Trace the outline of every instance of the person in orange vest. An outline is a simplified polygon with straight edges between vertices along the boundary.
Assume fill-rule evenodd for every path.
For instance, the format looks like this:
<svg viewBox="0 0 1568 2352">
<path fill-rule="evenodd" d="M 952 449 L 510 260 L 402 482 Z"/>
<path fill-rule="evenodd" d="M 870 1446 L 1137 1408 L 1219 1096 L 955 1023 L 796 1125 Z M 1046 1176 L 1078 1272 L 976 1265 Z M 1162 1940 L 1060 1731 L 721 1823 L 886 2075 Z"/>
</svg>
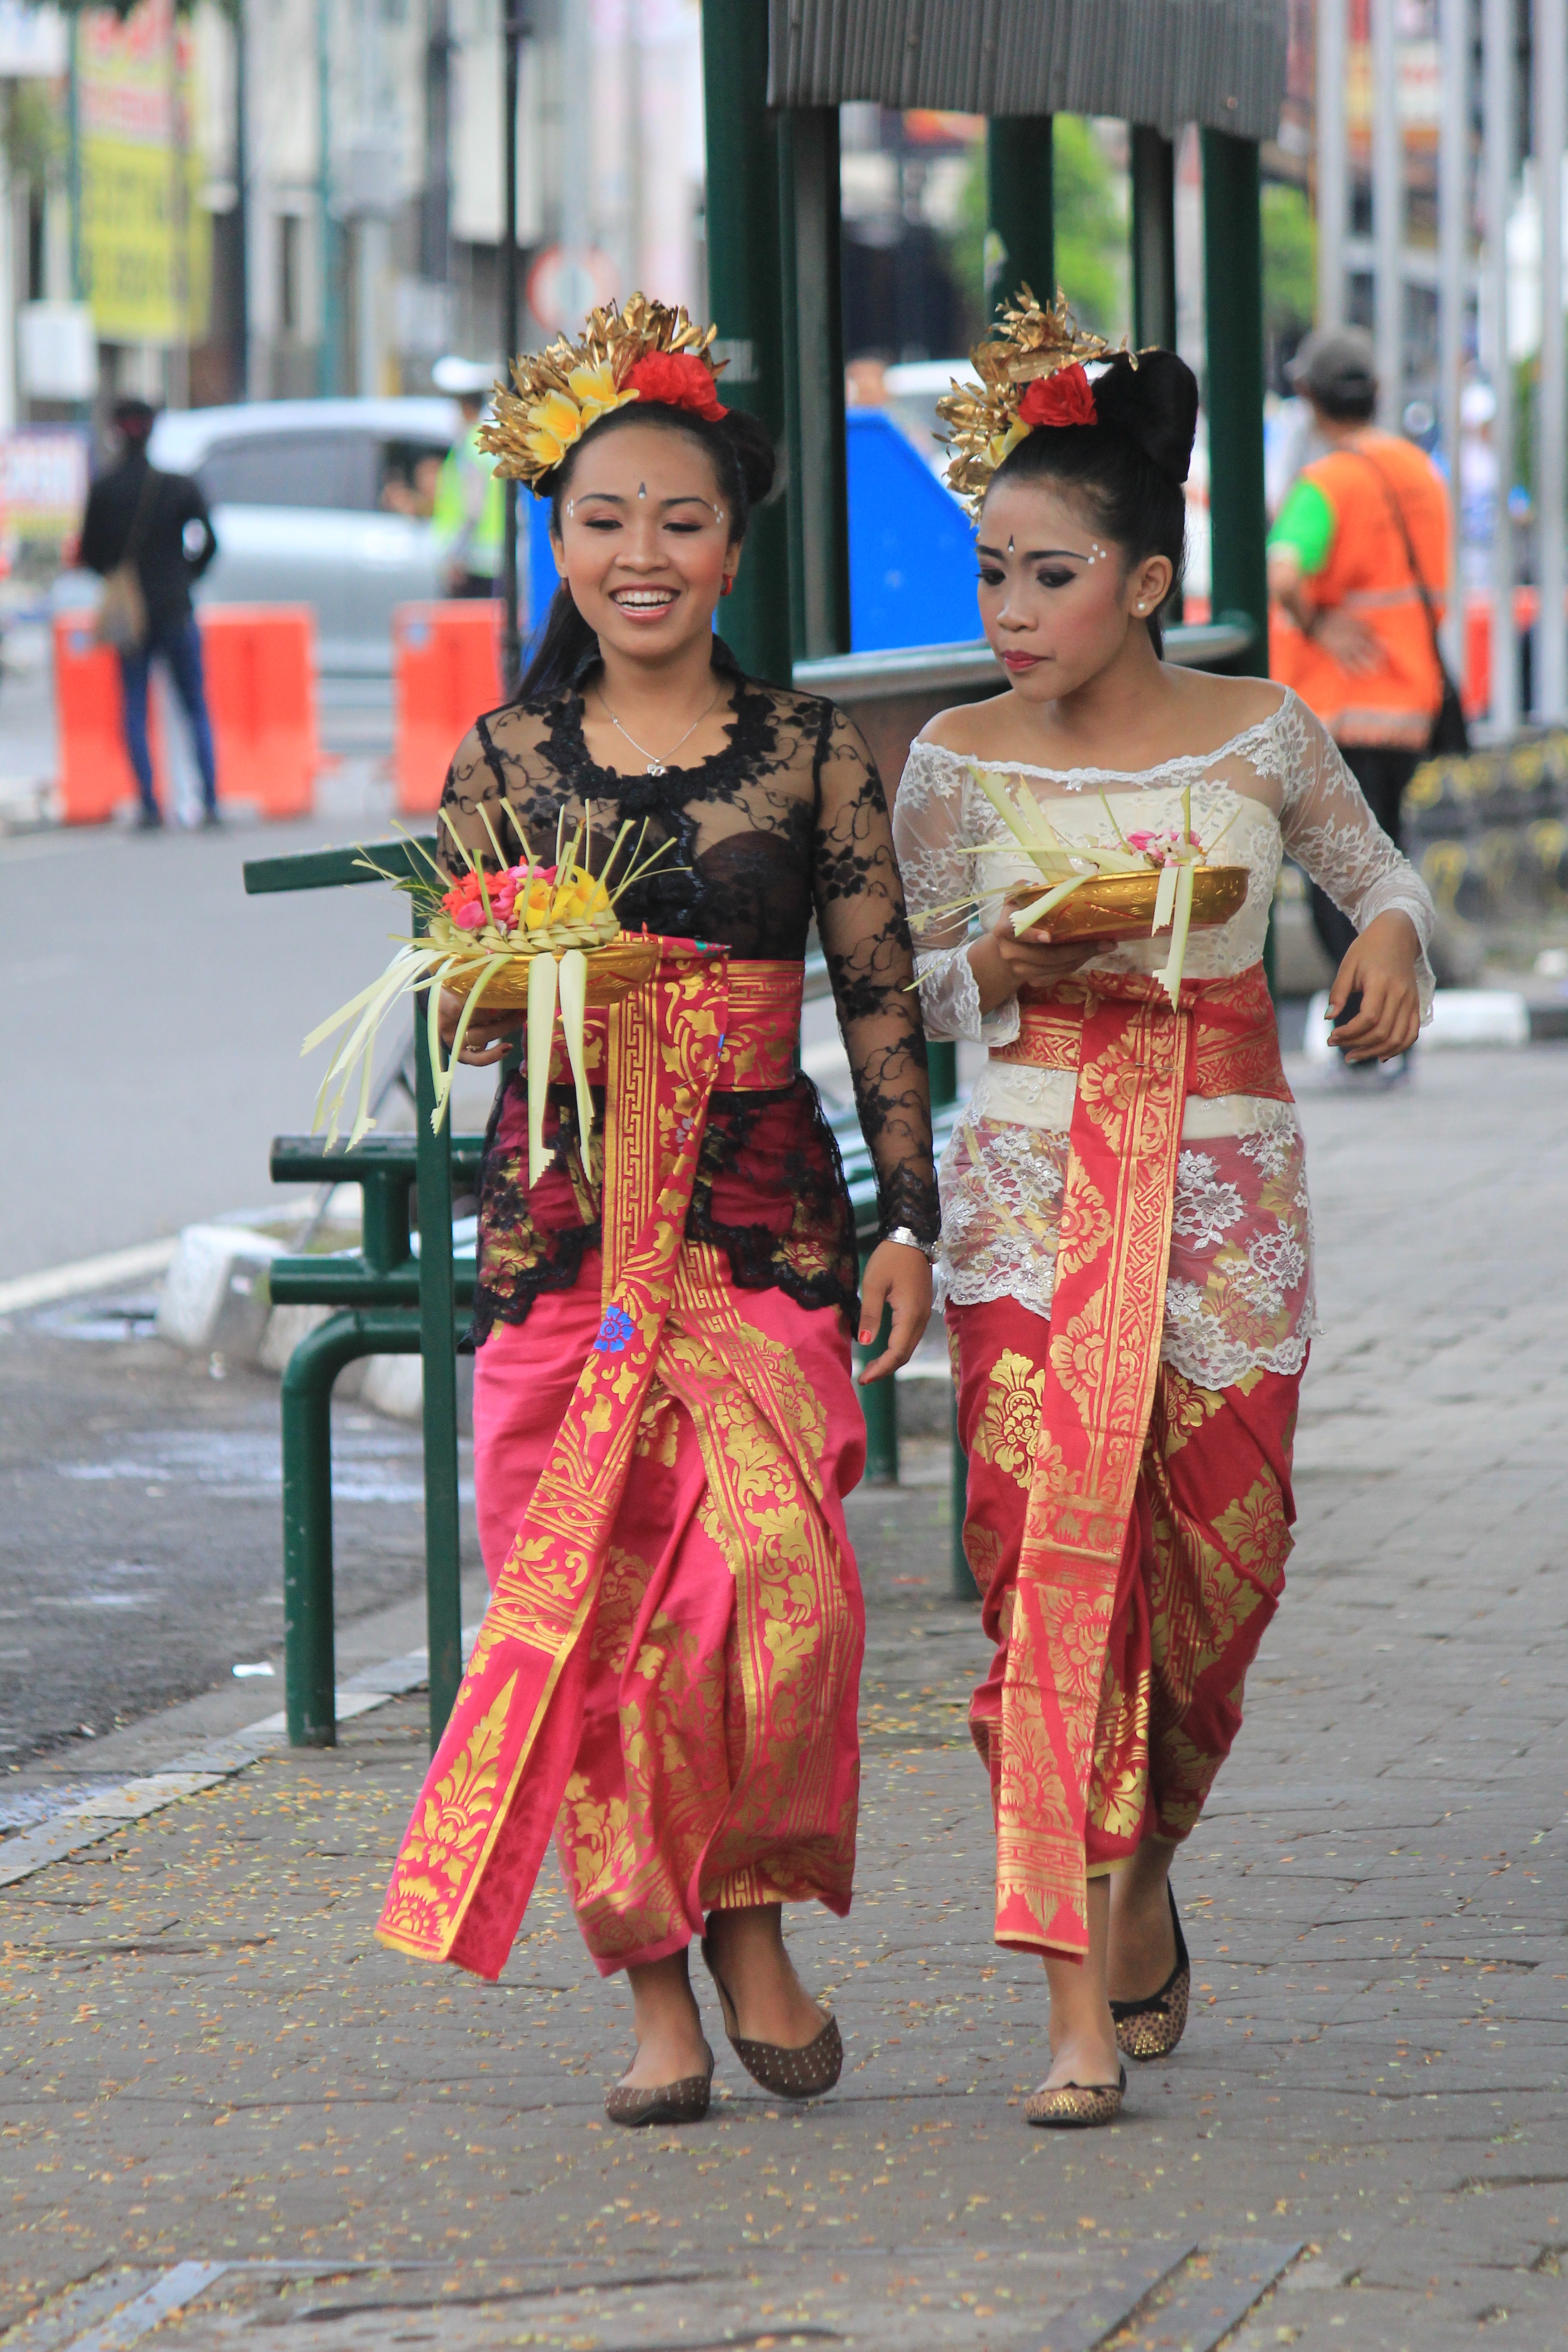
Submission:
<svg viewBox="0 0 1568 2352">
<path fill-rule="evenodd" d="M 1445 691 L 1435 632 L 1447 586 L 1450 536 L 1447 491 L 1431 459 L 1415 445 L 1372 425 L 1378 388 L 1371 338 L 1359 329 L 1315 331 L 1304 343 L 1292 370 L 1293 383 L 1311 404 L 1315 436 L 1327 451 L 1296 476 L 1269 534 L 1270 676 L 1292 687 L 1332 734 L 1383 829 L 1398 845 L 1402 793 L 1427 750 Z M 1315 885 L 1310 887 L 1314 927 L 1336 970 L 1354 936 L 1349 921 Z"/>
</svg>

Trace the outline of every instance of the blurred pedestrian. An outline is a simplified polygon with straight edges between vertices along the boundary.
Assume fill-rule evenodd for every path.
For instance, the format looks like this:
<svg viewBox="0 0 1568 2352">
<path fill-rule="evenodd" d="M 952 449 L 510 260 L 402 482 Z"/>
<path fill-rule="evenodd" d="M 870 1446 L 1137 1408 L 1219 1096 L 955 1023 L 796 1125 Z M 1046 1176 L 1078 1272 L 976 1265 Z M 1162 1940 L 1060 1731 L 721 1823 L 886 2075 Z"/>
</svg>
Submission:
<svg viewBox="0 0 1568 2352">
<path fill-rule="evenodd" d="M 1303 467 L 1287 494 L 1268 538 L 1268 584 L 1271 600 L 1270 674 L 1294 688 L 1331 733 L 1384 833 L 1398 845 L 1403 791 L 1433 742 L 1439 714 L 1456 713 L 1436 634 L 1448 583 L 1449 514 L 1447 490 L 1432 459 L 1412 443 L 1372 425 L 1378 391 L 1371 338 L 1359 329 L 1323 330 L 1309 337 L 1292 368 L 1293 380 L 1311 406 L 1314 431 L 1327 453 Z M 1336 971 L 1353 942 L 1353 926 L 1314 881 L 1310 887 L 1313 925 Z"/>
<path fill-rule="evenodd" d="M 503 560 L 505 492 L 489 457 L 479 447 L 478 434 L 494 373 L 485 365 L 449 356 L 437 362 L 432 376 L 437 389 L 457 397 L 463 430 L 443 462 L 436 489 L 432 518 L 445 592 L 452 597 L 492 597 L 498 593 Z"/>
<path fill-rule="evenodd" d="M 141 798 L 139 826 L 155 830 L 164 822 L 154 788 L 146 720 L 153 659 L 163 660 L 188 719 L 203 794 L 203 823 L 218 824 L 214 744 L 205 692 L 201 641 L 190 593 L 218 551 L 204 495 L 194 478 L 153 468 L 147 451 L 155 413 L 144 400 L 129 398 L 118 402 L 112 416 L 121 445 L 120 461 L 99 478 L 90 490 L 81 531 L 79 562 L 106 581 L 98 635 L 118 653 L 122 678 L 124 740 Z"/>
</svg>

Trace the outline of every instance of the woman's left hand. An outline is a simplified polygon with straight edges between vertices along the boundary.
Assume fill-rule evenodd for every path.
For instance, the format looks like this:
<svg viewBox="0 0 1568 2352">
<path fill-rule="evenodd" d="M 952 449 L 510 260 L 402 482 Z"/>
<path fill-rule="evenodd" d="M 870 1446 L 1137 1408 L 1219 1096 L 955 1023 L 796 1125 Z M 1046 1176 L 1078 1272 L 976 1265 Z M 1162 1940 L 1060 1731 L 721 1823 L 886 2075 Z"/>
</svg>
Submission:
<svg viewBox="0 0 1568 2352">
<path fill-rule="evenodd" d="M 1357 938 L 1342 962 L 1330 992 L 1329 1010 L 1338 1024 L 1330 1031 L 1329 1045 L 1343 1049 L 1348 1062 L 1385 1059 L 1407 1050 L 1415 1042 L 1420 1027 L 1420 1008 L 1415 972 L 1419 942 L 1410 919 L 1395 909 L 1376 918 Z M 1352 1018 L 1342 1021 L 1339 1017 L 1352 992 L 1360 991 L 1361 1006 Z"/>
<path fill-rule="evenodd" d="M 859 1336 L 862 1346 L 873 1345 L 880 1329 L 885 1306 L 891 1308 L 891 1331 L 884 1352 L 859 1372 L 859 1384 L 866 1385 L 889 1377 L 915 1353 L 931 1314 L 932 1269 L 921 1250 L 906 1244 L 884 1240 L 871 1254 L 863 1278 Z"/>
</svg>

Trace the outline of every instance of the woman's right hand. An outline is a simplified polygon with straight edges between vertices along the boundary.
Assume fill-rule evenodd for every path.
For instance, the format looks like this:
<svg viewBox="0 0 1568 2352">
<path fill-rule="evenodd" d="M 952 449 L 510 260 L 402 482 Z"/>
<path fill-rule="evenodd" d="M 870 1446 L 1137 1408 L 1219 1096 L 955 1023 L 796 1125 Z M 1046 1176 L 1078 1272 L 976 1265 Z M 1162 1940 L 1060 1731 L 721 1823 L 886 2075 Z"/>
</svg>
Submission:
<svg viewBox="0 0 1568 2352">
<path fill-rule="evenodd" d="M 524 1016 L 519 1010 L 488 1012 L 481 1007 L 468 1024 L 459 1062 L 475 1066 L 489 1066 L 503 1057 L 515 1036 L 521 1033 Z M 465 996 L 445 990 L 441 992 L 438 1017 L 439 1034 L 444 1048 L 448 1054 L 467 1000 Z"/>
<path fill-rule="evenodd" d="M 1047 922 L 1038 922 L 1021 937 L 1014 929 L 1012 906 L 1005 904 L 994 926 L 976 941 L 969 953 L 984 1013 L 989 1013 L 1016 998 L 1023 987 L 1046 985 L 1071 975 L 1100 951 L 1103 944 L 1089 938 L 1052 944 Z"/>
</svg>

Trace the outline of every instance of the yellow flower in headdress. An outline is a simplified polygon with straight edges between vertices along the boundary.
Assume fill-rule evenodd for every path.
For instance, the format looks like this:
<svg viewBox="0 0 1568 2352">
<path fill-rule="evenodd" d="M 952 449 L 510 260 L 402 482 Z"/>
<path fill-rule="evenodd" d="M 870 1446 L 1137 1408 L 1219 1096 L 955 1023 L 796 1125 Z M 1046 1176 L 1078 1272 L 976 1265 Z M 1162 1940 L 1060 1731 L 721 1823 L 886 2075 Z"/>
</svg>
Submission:
<svg viewBox="0 0 1568 2352">
<path fill-rule="evenodd" d="M 601 415 L 638 396 L 636 392 L 618 389 L 611 362 L 605 361 L 595 364 L 584 364 L 572 368 L 567 376 L 567 388 L 582 412 L 582 421 L 579 430 L 584 430 Z"/>
<path fill-rule="evenodd" d="M 560 464 L 566 451 L 584 431 L 585 419 L 577 404 L 564 394 L 552 391 L 531 408 L 529 419 L 530 428 L 524 436 L 525 446 L 544 467 Z"/>
<path fill-rule="evenodd" d="M 580 339 L 558 338 L 546 351 L 512 361 L 510 387 L 498 386 L 492 417 L 479 428 L 479 446 L 496 458 L 499 476 L 525 483 L 538 493 L 577 440 L 603 415 L 643 395 L 629 380 L 634 369 L 656 358 L 696 363 L 710 403 L 700 414 L 722 415 L 711 388 L 723 364 L 708 356 L 715 330 L 694 325 L 683 308 L 662 305 L 637 293 L 621 306 L 606 303 L 590 313 Z M 676 404 L 695 405 L 690 396 Z"/>
</svg>

